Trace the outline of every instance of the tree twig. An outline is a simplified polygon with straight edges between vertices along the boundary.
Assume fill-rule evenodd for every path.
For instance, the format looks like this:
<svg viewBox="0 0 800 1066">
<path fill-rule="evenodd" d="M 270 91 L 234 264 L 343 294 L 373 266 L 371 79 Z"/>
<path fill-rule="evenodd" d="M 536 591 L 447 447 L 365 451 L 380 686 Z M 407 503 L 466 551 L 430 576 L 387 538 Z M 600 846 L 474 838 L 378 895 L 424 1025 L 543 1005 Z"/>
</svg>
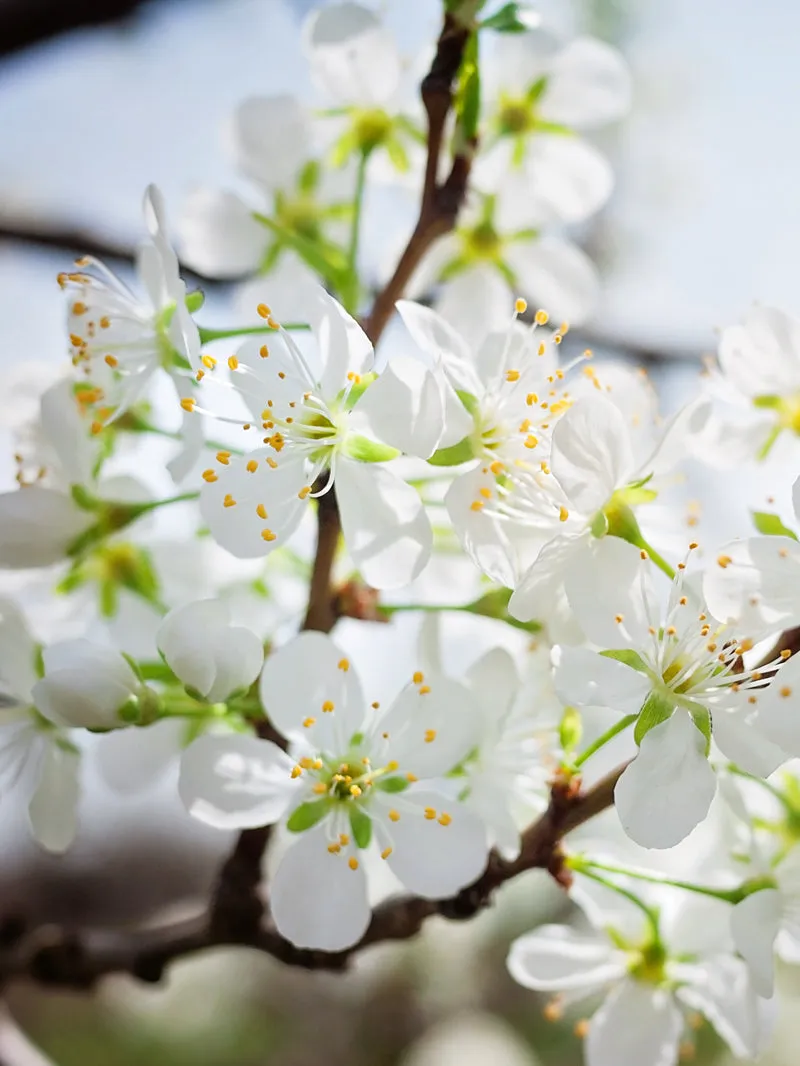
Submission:
<svg viewBox="0 0 800 1066">
<path fill-rule="evenodd" d="M 53 987 L 90 989 L 103 977 L 124 972 L 145 982 L 159 982 L 168 963 L 214 946 L 229 945 L 249 946 L 292 966 L 317 970 L 344 971 L 358 953 L 371 946 L 389 941 L 410 939 L 418 933 L 427 919 L 436 914 L 456 921 L 470 918 L 489 905 L 496 891 L 505 883 L 531 868 L 547 869 L 560 883 L 567 883 L 560 846 L 564 836 L 612 805 L 614 788 L 624 764 L 584 793 L 562 780 L 553 785 L 549 806 L 541 818 L 523 833 L 520 857 L 508 862 L 492 851 L 485 871 L 477 881 L 445 901 L 403 896 L 388 900 L 375 909 L 368 929 L 358 943 L 344 951 L 335 953 L 297 948 L 270 927 L 238 920 L 228 923 L 213 919 L 214 907 L 202 915 L 162 928 L 118 936 L 72 933 L 60 928 L 43 928 L 0 949 L 0 983 L 23 975 Z M 232 896 L 225 908 L 226 914 L 247 914 L 248 897 L 235 899 L 236 879 L 231 877 L 227 884 Z"/>
</svg>

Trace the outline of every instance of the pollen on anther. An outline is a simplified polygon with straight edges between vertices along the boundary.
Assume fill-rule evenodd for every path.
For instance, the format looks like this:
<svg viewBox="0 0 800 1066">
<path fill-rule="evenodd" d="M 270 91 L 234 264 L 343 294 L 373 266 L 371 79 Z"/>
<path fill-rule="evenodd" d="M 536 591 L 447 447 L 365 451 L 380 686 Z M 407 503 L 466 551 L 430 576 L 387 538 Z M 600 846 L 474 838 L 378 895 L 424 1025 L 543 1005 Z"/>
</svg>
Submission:
<svg viewBox="0 0 800 1066">
<path fill-rule="evenodd" d="M 424 681 L 424 674 L 420 671 L 415 671 L 412 677 L 413 683 L 419 685 Z"/>
<path fill-rule="evenodd" d="M 217 366 L 217 360 L 213 357 L 207 354 L 201 355 L 201 362 L 207 369 L 212 370 Z"/>
<path fill-rule="evenodd" d="M 207 469 L 202 473 L 202 477 L 206 482 L 211 483 L 215 482 L 219 479 L 216 473 L 213 469 Z"/>
<path fill-rule="evenodd" d="M 437 812 L 434 808 L 430 807 L 426 807 L 424 810 L 424 816 L 426 820 L 435 820 L 437 816 Z"/>
<path fill-rule="evenodd" d="M 476 500 L 471 503 L 470 508 L 472 511 L 477 512 L 483 510 L 485 505 L 483 500 Z"/>
<path fill-rule="evenodd" d="M 640 558 L 643 560 L 647 560 L 649 557 L 648 552 L 643 549 L 641 550 L 640 551 Z"/>
<path fill-rule="evenodd" d="M 516 369 L 509 369 L 506 374 L 506 381 L 510 383 L 518 381 L 520 377 L 520 371 Z"/>
<path fill-rule="evenodd" d="M 315 724 L 316 720 L 314 717 L 310 716 L 303 719 L 303 724 L 304 728 L 310 728 Z"/>
<path fill-rule="evenodd" d="M 424 741 L 427 743 L 432 743 L 436 738 L 437 732 L 433 729 L 426 729 L 424 735 Z"/>
<path fill-rule="evenodd" d="M 780 653 L 780 658 L 785 661 L 790 658 L 792 653 L 790 649 L 783 649 Z"/>
<path fill-rule="evenodd" d="M 271 542 L 277 539 L 277 535 L 273 531 L 268 528 L 261 531 L 261 538 L 268 542 Z"/>
<path fill-rule="evenodd" d="M 272 313 L 271 308 L 267 304 L 263 303 L 259 303 L 256 309 L 259 316 L 264 319 L 268 319 Z"/>
<path fill-rule="evenodd" d="M 446 812 L 442 812 L 438 819 L 439 824 L 443 826 L 447 826 L 451 824 L 452 820 L 452 816 Z"/>
<path fill-rule="evenodd" d="M 337 854 L 341 852 L 341 847 L 342 846 L 335 842 L 328 845 L 327 848 L 328 852 L 332 854 Z"/>
<path fill-rule="evenodd" d="M 358 859 L 352 856 L 348 859 L 348 865 L 351 870 L 355 871 L 358 869 L 359 865 Z"/>
<path fill-rule="evenodd" d="M 358 785 L 354 784 L 350 786 L 349 790 L 352 795 L 357 798 L 362 794 L 362 790 Z"/>
<path fill-rule="evenodd" d="M 418 691 L 421 696 L 429 694 L 431 690 L 429 686 L 424 684 L 419 687 Z"/>
<path fill-rule="evenodd" d="M 615 621 L 617 624 L 621 624 L 624 620 L 624 616 L 621 614 L 616 614 L 615 617 Z"/>
<path fill-rule="evenodd" d="M 295 765 L 291 771 L 291 778 L 295 779 L 302 775 L 303 770 L 301 766 Z"/>
<path fill-rule="evenodd" d="M 371 707 L 376 710 L 379 709 L 380 705 L 379 701 L 374 701 L 371 703 Z"/>
<path fill-rule="evenodd" d="M 538 443 L 538 439 L 532 435 L 528 435 L 523 443 L 524 443 L 524 447 L 531 450 L 537 447 Z"/>
<path fill-rule="evenodd" d="M 384 860 L 388 859 L 391 854 L 393 849 L 390 847 L 386 847 L 381 853 L 381 858 Z"/>
<path fill-rule="evenodd" d="M 543 309 L 538 309 L 535 315 L 535 320 L 538 325 L 544 325 L 548 322 L 549 318 L 549 314 Z"/>
<path fill-rule="evenodd" d="M 118 365 L 118 359 L 111 354 L 107 354 L 104 358 L 105 363 L 110 367 L 115 369 Z"/>
<path fill-rule="evenodd" d="M 236 501 L 231 494 L 226 494 L 223 500 L 223 507 L 228 508 L 236 505 Z"/>
<path fill-rule="evenodd" d="M 350 665 L 348 658 L 341 658 L 337 664 L 338 669 L 342 670 L 344 672 L 348 672 Z"/>
<path fill-rule="evenodd" d="M 298 493 L 298 498 L 303 500 L 307 498 L 311 491 L 311 486 L 305 485 Z"/>
<path fill-rule="evenodd" d="M 196 405 L 196 400 L 192 397 L 189 397 L 180 399 L 180 405 L 182 409 L 189 413 L 193 412 Z"/>
<path fill-rule="evenodd" d="M 559 510 L 559 520 L 564 523 L 569 517 L 569 512 L 566 507 L 562 505 Z"/>
<path fill-rule="evenodd" d="M 258 463 L 256 459 L 251 459 L 247 462 L 246 467 L 247 471 L 251 473 L 255 473 L 258 468 Z"/>
<path fill-rule="evenodd" d="M 239 363 L 237 358 L 234 354 L 228 357 L 227 363 L 230 370 L 234 370 L 238 369 Z"/>
<path fill-rule="evenodd" d="M 419 779 L 414 773 L 410 771 L 406 773 L 406 780 L 410 783 L 416 783 Z"/>
<path fill-rule="evenodd" d="M 334 703 L 330 700 L 326 700 L 322 703 L 321 708 L 324 713 L 330 713 L 334 711 L 335 707 Z"/>
<path fill-rule="evenodd" d="M 261 358 L 267 358 L 269 355 L 269 351 L 268 346 L 265 344 L 259 348 L 259 354 Z"/>
<path fill-rule="evenodd" d="M 396 809 L 391 809 L 388 813 L 389 820 L 396 823 L 400 820 L 400 814 Z"/>
<path fill-rule="evenodd" d="M 784 686 L 779 690 L 779 695 L 784 698 L 788 698 L 792 694 L 792 690 L 790 686 Z"/>
<path fill-rule="evenodd" d="M 728 555 L 723 554 L 717 557 L 717 564 L 723 569 L 728 567 L 732 561 L 732 558 Z"/>
</svg>

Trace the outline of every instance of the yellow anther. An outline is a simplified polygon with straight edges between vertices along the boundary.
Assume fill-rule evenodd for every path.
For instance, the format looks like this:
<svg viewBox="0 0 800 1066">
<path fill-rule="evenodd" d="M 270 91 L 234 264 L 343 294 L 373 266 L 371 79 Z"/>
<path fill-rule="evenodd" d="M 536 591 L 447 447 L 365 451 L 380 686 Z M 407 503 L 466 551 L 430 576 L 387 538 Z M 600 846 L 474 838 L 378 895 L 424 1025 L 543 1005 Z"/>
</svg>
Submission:
<svg viewBox="0 0 800 1066">
<path fill-rule="evenodd" d="M 328 790 L 328 786 L 323 782 L 317 782 L 313 787 L 312 791 L 316 794 L 321 795 L 326 794 Z"/>
<path fill-rule="evenodd" d="M 780 653 L 780 658 L 785 661 L 790 658 L 792 653 L 790 649 L 783 649 Z"/>
<path fill-rule="evenodd" d="M 538 309 L 535 315 L 535 320 L 538 325 L 544 325 L 548 322 L 549 318 L 549 314 L 543 309 Z"/>
<path fill-rule="evenodd" d="M 564 522 L 569 518 L 569 512 L 566 507 L 562 505 L 559 510 L 559 521 Z"/>
<path fill-rule="evenodd" d="M 274 330 L 279 330 L 280 326 L 276 319 L 271 315 L 267 318 L 267 323 L 270 328 Z"/>
<path fill-rule="evenodd" d="M 518 381 L 520 377 L 520 371 L 515 369 L 509 369 L 506 374 L 506 382 L 512 383 Z"/>
<path fill-rule="evenodd" d="M 546 351 L 546 347 L 544 343 L 541 343 L 537 351 L 538 356 L 544 356 Z"/>
<path fill-rule="evenodd" d="M 277 535 L 273 531 L 266 527 L 261 533 L 261 537 L 267 542 L 271 542 L 277 539 Z"/>
<path fill-rule="evenodd" d="M 474 500 L 470 506 L 471 510 L 477 512 L 482 511 L 485 505 L 482 500 Z"/>
<path fill-rule="evenodd" d="M 647 560 L 649 557 L 648 552 L 643 549 L 641 550 L 640 551 L 640 558 L 643 560 Z"/>
<path fill-rule="evenodd" d="M 349 671 L 350 665 L 348 658 L 343 658 L 338 661 L 337 667 L 344 672 Z"/>
<path fill-rule="evenodd" d="M 391 809 L 388 813 L 388 817 L 391 821 L 397 823 L 400 819 L 400 814 L 396 809 Z"/>
<path fill-rule="evenodd" d="M 292 769 L 291 774 L 291 778 L 295 779 L 301 776 L 303 771 L 302 767 L 296 764 Z"/>
<path fill-rule="evenodd" d="M 311 486 L 305 485 L 298 493 L 298 498 L 303 499 L 307 498 L 311 491 Z"/>
<path fill-rule="evenodd" d="M 339 843 L 343 846 L 349 845 L 350 841 L 350 837 L 346 834 L 343 833 L 339 835 Z"/>
<path fill-rule="evenodd" d="M 338 854 L 341 850 L 341 846 L 337 843 L 330 843 L 327 848 L 328 852 L 332 854 Z"/>
<path fill-rule="evenodd" d="M 251 459 L 247 462 L 246 467 L 247 471 L 251 473 L 255 473 L 258 468 L 258 463 L 256 459 Z"/>
<path fill-rule="evenodd" d="M 303 726 L 306 728 L 310 728 L 315 724 L 316 720 L 314 717 L 310 716 L 303 719 Z"/>
<path fill-rule="evenodd" d="M 752 696 L 748 697 L 748 703 L 754 706 L 757 702 L 757 698 L 755 696 Z"/>
<path fill-rule="evenodd" d="M 624 616 L 621 614 L 616 614 L 615 617 L 615 621 L 617 624 L 621 624 L 624 620 Z"/>
<path fill-rule="evenodd" d="M 446 812 L 442 812 L 438 819 L 439 824 L 443 826 L 447 826 L 451 824 L 452 820 L 452 816 Z"/>
<path fill-rule="evenodd" d="M 418 691 L 421 696 L 424 695 L 429 694 L 431 690 L 429 685 L 425 685 L 420 686 Z"/>
<path fill-rule="evenodd" d="M 80 301 L 76 301 L 72 306 L 72 313 L 78 316 L 85 314 L 89 310 L 86 304 Z"/>
<path fill-rule="evenodd" d="M 491 490 L 487 487 L 481 487 L 479 491 L 483 498 L 488 500 L 492 498 L 492 494 Z"/>
<path fill-rule="evenodd" d="M 261 358 L 267 358 L 269 355 L 269 351 L 268 346 L 265 344 L 259 348 L 259 354 Z"/>
<path fill-rule="evenodd" d="M 229 465 L 231 454 L 229 451 L 220 451 L 216 453 L 216 460 L 223 465 Z"/>
<path fill-rule="evenodd" d="M 542 472 L 546 475 L 550 474 L 550 469 L 546 461 L 542 460 L 540 464 L 540 468 Z"/>
<path fill-rule="evenodd" d="M 299 765 L 304 769 L 308 770 L 313 767 L 313 759 L 309 755 L 298 760 Z"/>
<path fill-rule="evenodd" d="M 269 517 L 265 507 L 264 503 L 259 503 L 256 508 L 256 513 L 260 519 L 265 520 Z"/>
<path fill-rule="evenodd" d="M 499 460 L 496 460 L 491 463 L 489 468 L 492 474 L 496 476 L 500 475 L 504 471 L 504 466 L 503 462 Z"/>
<path fill-rule="evenodd" d="M 98 421 L 93 421 L 91 424 L 91 432 L 93 435 L 97 435 L 102 431 L 104 427 L 102 423 Z"/>
<path fill-rule="evenodd" d="M 349 790 L 351 794 L 355 797 L 359 797 L 362 793 L 361 789 L 357 784 L 351 785 Z"/>
<path fill-rule="evenodd" d="M 217 364 L 217 360 L 210 355 L 206 354 L 201 356 L 201 362 L 207 369 L 211 370 L 215 368 Z"/>
<path fill-rule="evenodd" d="M 528 435 L 524 442 L 524 446 L 528 449 L 533 449 L 537 447 L 538 443 L 538 439 L 533 435 Z"/>
<path fill-rule="evenodd" d="M 698 548 L 698 543 L 696 542 L 691 542 L 688 546 L 690 550 L 694 550 Z"/>
<path fill-rule="evenodd" d="M 399 767 L 399 763 L 395 760 L 391 760 L 386 766 L 386 770 L 389 772 L 395 772 Z"/>
<path fill-rule="evenodd" d="M 259 303 L 256 309 L 259 316 L 264 319 L 268 319 L 272 313 L 271 308 L 267 304 L 263 303 Z"/>
<path fill-rule="evenodd" d="M 555 998 L 547 1003 L 543 1009 L 543 1016 L 545 1020 L 551 1023 L 559 1022 L 563 1015 L 563 1008 L 559 999 Z"/>
<path fill-rule="evenodd" d="M 379 709 L 380 705 L 379 701 L 374 701 L 371 703 L 371 707 L 376 710 Z"/>
<path fill-rule="evenodd" d="M 348 861 L 348 865 L 351 870 L 355 871 L 359 868 L 359 863 L 356 858 L 351 856 Z"/>
<path fill-rule="evenodd" d="M 732 561 L 732 559 L 729 555 L 721 554 L 717 559 L 717 564 L 723 569 L 728 567 Z"/>
<path fill-rule="evenodd" d="M 436 738 L 437 732 L 433 729 L 427 729 L 424 734 L 424 741 L 427 743 L 432 743 Z"/>
<path fill-rule="evenodd" d="M 211 483 L 215 482 L 219 479 L 216 473 L 213 469 L 207 469 L 202 473 L 202 477 L 206 482 Z"/>
<path fill-rule="evenodd" d="M 787 698 L 792 695 L 792 690 L 790 686 L 785 686 L 780 689 L 779 694 L 782 698 Z"/>
<path fill-rule="evenodd" d="M 687 605 L 688 602 L 687 597 L 684 596 L 679 599 L 679 605 Z"/>
<path fill-rule="evenodd" d="M 334 703 L 330 700 L 325 700 L 321 706 L 321 710 L 325 713 L 330 713 L 334 711 L 335 707 Z"/>
<path fill-rule="evenodd" d="M 413 683 L 419 685 L 424 681 L 424 674 L 420 671 L 415 671 L 412 677 Z"/>
<path fill-rule="evenodd" d="M 198 383 L 202 381 L 205 375 L 205 371 L 199 368 L 195 375 L 195 379 Z"/>
<path fill-rule="evenodd" d="M 523 298 L 516 298 L 514 307 L 517 314 L 524 314 L 527 309 L 527 301 Z"/>
<path fill-rule="evenodd" d="M 318 770 L 322 768 L 323 764 L 322 760 L 319 758 L 314 758 L 312 765 L 314 769 Z"/>
<path fill-rule="evenodd" d="M 528 406 L 532 406 L 538 403 L 539 399 L 538 394 L 534 393 L 529 393 L 526 397 L 526 403 Z"/>
<path fill-rule="evenodd" d="M 431 807 L 426 807 L 424 810 L 424 817 L 428 820 L 435 820 L 437 816 L 437 813 L 435 809 Z"/>
<path fill-rule="evenodd" d="M 575 1036 L 579 1039 L 585 1039 L 589 1031 L 589 1023 L 587 1019 L 580 1019 L 575 1023 L 574 1030 Z"/>
<path fill-rule="evenodd" d="M 387 846 L 381 853 L 381 859 L 386 860 L 392 853 L 392 848 Z"/>
<path fill-rule="evenodd" d="M 104 358 L 105 363 L 110 367 L 115 369 L 118 365 L 118 359 L 114 356 L 108 353 Z"/>
<path fill-rule="evenodd" d="M 224 507 L 228 508 L 236 505 L 236 500 L 230 494 L 226 494 L 223 500 Z"/>
<path fill-rule="evenodd" d="M 192 397 L 189 397 L 180 399 L 180 405 L 183 410 L 189 413 L 192 413 L 196 405 L 196 400 Z"/>
</svg>

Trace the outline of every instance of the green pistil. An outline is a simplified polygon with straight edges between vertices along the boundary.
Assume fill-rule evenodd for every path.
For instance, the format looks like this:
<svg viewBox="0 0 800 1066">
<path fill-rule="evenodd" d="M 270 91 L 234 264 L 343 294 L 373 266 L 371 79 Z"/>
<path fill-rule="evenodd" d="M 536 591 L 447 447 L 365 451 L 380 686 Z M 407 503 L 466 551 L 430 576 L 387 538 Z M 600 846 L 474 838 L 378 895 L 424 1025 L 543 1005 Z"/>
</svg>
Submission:
<svg viewBox="0 0 800 1066">
<path fill-rule="evenodd" d="M 524 98 L 505 98 L 501 106 L 498 117 L 498 127 L 501 135 L 513 136 L 523 134 L 531 130 L 535 125 L 535 119 L 534 110 L 528 100 Z"/>
<path fill-rule="evenodd" d="M 461 229 L 460 235 L 464 251 L 464 257 L 470 261 L 477 260 L 495 262 L 501 258 L 503 244 L 502 239 L 489 220 L 479 223 L 471 229 Z"/>
<path fill-rule="evenodd" d="M 668 959 L 667 952 L 661 940 L 651 940 L 644 945 L 634 950 L 629 953 L 630 960 L 628 967 L 629 972 L 636 980 L 656 986 L 661 986 L 667 983 L 668 979 L 666 971 L 666 966 Z"/>
<path fill-rule="evenodd" d="M 388 139 L 393 127 L 393 120 L 383 109 L 367 109 L 356 112 L 353 125 L 353 132 L 356 143 L 361 153 L 369 153 Z"/>
</svg>

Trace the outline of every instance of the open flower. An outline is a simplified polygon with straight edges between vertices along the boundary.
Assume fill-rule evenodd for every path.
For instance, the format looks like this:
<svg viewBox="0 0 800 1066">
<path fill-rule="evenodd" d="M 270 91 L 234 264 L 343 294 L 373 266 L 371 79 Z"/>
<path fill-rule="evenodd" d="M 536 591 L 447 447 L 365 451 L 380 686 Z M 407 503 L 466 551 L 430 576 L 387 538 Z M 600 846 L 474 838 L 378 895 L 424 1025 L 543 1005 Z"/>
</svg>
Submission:
<svg viewBox="0 0 800 1066">
<path fill-rule="evenodd" d="M 457 801 L 440 779 L 460 763 L 474 745 L 479 714 L 467 689 L 442 677 L 428 680 L 419 673 L 386 711 L 366 703 L 352 664 L 328 637 L 307 631 L 267 659 L 261 679 L 261 699 L 272 723 L 290 741 L 289 755 L 272 742 L 240 735 L 207 735 L 192 743 L 181 760 L 180 792 L 189 812 L 202 821 L 221 828 L 242 828 L 278 823 L 297 836 L 278 866 L 270 891 L 271 914 L 280 933 L 297 945 L 335 951 L 348 947 L 362 936 L 370 920 L 365 853 L 372 845 L 408 890 L 426 898 L 448 897 L 476 878 L 486 863 L 488 847 L 481 820 Z"/>
<path fill-rule="evenodd" d="M 100 262 L 88 256 L 77 260 L 78 270 L 59 274 L 59 283 L 70 291 L 68 326 L 73 362 L 94 385 L 91 401 L 98 429 L 113 417 L 118 417 L 141 397 L 156 371 L 164 367 L 173 377 L 181 362 L 191 361 L 199 345 L 197 329 L 186 307 L 186 286 L 180 277 L 177 258 L 167 239 L 163 199 L 158 189 L 151 185 L 145 192 L 144 215 L 150 239 L 139 248 L 138 271 L 146 297 L 141 299 Z M 90 402 L 88 389 L 83 395 Z"/>
<path fill-rule="evenodd" d="M 276 329 L 266 344 L 261 337 L 249 340 L 228 361 L 234 385 L 251 411 L 251 418 L 238 420 L 248 437 L 258 436 L 260 446 L 240 457 L 224 450 L 217 453 L 215 466 L 205 471 L 200 506 L 204 518 L 217 542 L 240 558 L 261 556 L 286 543 L 312 499 L 335 487 L 347 549 L 368 582 L 376 587 L 398 586 L 414 578 L 427 562 L 433 537 L 419 494 L 382 463 L 398 454 L 396 450 L 358 431 L 366 426 L 361 399 L 371 380 L 372 346 L 356 322 L 321 288 L 309 296 L 309 315 L 319 350 L 320 366 L 314 370 L 288 331 L 281 330 L 264 304 L 261 309 Z M 213 368 L 215 360 L 204 355 L 205 365 Z M 195 401 L 187 397 L 184 405 L 192 410 Z"/>
<path fill-rule="evenodd" d="M 790 756 L 776 744 L 777 718 L 784 721 L 789 712 L 774 706 L 785 683 L 781 656 L 767 667 L 746 669 L 741 658 L 753 644 L 749 639 L 737 640 L 728 627 L 715 621 L 684 580 L 683 563 L 673 583 L 664 614 L 641 561 L 637 580 L 631 581 L 631 558 L 636 549 L 612 538 L 598 553 L 594 569 L 584 567 L 571 573 L 566 593 L 582 630 L 603 652 L 580 648 L 563 648 L 556 674 L 556 688 L 566 706 L 600 707 L 636 717 L 634 733 L 639 753 L 623 773 L 615 789 L 615 805 L 625 832 L 638 844 L 656 849 L 677 845 L 706 815 L 716 790 L 716 776 L 707 758 L 711 737 L 726 756 L 754 774 L 765 777 Z"/>
<path fill-rule="evenodd" d="M 507 961 L 511 976 L 524 987 L 554 994 L 550 1013 L 557 1016 L 565 1007 L 573 1006 L 600 993 L 607 993 L 602 1005 L 582 1027 L 585 1031 L 584 1055 L 587 1066 L 618 1066 L 629 1063 L 639 1066 L 675 1066 L 684 1052 L 688 1058 L 694 1049 L 697 1013 L 706 1018 L 737 1056 L 752 1057 L 760 1053 L 770 1033 L 770 1017 L 763 1000 L 758 998 L 744 963 L 735 957 L 721 917 L 691 903 L 678 908 L 662 894 L 649 893 L 654 906 L 649 915 L 620 898 L 612 918 L 595 932 L 579 933 L 564 925 L 546 925 L 513 941 Z"/>
</svg>

